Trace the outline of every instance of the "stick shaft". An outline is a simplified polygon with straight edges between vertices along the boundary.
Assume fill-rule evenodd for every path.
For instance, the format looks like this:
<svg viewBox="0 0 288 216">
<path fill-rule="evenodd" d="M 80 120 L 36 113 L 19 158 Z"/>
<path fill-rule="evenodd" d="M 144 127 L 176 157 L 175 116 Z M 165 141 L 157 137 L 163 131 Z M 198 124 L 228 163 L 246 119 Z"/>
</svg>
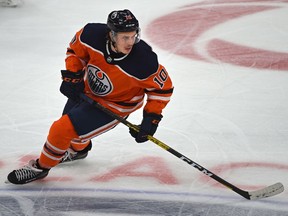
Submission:
<svg viewBox="0 0 288 216">
<path fill-rule="evenodd" d="M 169 152 L 180 159 L 193 167 L 197 169 L 204 174 L 212 178 L 223 185 L 237 193 L 243 197 L 250 200 L 252 195 L 252 198 L 258 196 L 261 198 L 270 196 L 269 194 L 271 193 L 271 196 L 282 192 L 284 189 L 282 184 L 280 183 L 274 184 L 276 185 L 276 189 L 271 187 L 271 186 L 255 192 L 250 193 L 239 188 L 223 179 L 207 169 L 190 159 L 179 152 L 175 150 L 161 141 L 150 135 L 148 135 L 147 138 L 154 143 L 163 149 Z M 109 115 L 125 125 L 130 128 L 136 131 L 137 132 L 139 132 L 139 127 L 131 123 L 124 118 L 116 114 L 110 110 L 93 100 L 86 95 L 85 94 L 81 94 L 81 98 Z M 263 195 L 262 193 L 263 190 Z"/>
</svg>

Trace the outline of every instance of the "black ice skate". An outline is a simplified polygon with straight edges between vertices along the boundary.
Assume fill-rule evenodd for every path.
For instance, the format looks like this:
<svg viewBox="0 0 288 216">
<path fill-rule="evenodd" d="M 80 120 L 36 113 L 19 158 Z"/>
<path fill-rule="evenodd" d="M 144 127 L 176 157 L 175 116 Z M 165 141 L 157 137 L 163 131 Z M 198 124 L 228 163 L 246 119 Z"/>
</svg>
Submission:
<svg viewBox="0 0 288 216">
<path fill-rule="evenodd" d="M 30 160 L 28 164 L 21 168 L 16 170 L 14 170 L 10 173 L 8 174 L 7 179 L 8 180 L 7 183 L 18 184 L 24 184 L 40 179 L 45 178 L 48 174 L 50 169 L 46 169 L 40 168 L 39 163 L 38 165 L 38 160 Z"/>
<path fill-rule="evenodd" d="M 89 145 L 84 149 L 80 151 L 74 151 L 73 149 L 69 148 L 66 152 L 60 163 L 72 162 L 73 161 L 86 158 L 88 154 L 89 150 L 90 151 L 92 147 L 92 142 L 90 141 Z"/>
</svg>

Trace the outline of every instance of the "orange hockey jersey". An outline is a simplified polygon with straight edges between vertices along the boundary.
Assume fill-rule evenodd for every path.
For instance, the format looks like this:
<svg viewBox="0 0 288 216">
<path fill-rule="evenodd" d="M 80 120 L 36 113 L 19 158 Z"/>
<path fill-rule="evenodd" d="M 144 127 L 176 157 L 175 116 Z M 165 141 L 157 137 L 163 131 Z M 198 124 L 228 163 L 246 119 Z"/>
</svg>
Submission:
<svg viewBox="0 0 288 216">
<path fill-rule="evenodd" d="M 144 108 L 145 112 L 160 114 L 169 101 L 173 91 L 173 87 L 172 82 L 166 70 L 162 65 L 158 63 L 157 55 L 152 51 L 151 47 L 142 40 L 133 46 L 131 52 L 127 55 L 116 53 L 112 51 L 107 39 L 107 34 L 108 30 L 106 24 L 88 24 L 82 29 L 78 31 L 70 43 L 67 50 L 66 65 L 66 69 L 74 72 L 85 69 L 85 93 L 94 100 L 100 103 L 107 108 L 122 116 L 126 116 L 138 109 L 144 104 L 145 94 L 147 101 Z"/>
</svg>

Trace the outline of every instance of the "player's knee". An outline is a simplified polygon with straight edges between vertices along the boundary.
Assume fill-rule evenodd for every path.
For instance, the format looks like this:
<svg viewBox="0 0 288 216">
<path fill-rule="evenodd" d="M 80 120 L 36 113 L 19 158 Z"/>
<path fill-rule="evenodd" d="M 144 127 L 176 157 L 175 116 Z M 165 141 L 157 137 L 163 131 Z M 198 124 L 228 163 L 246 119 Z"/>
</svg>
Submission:
<svg viewBox="0 0 288 216">
<path fill-rule="evenodd" d="M 72 123 L 67 115 L 63 115 L 60 119 L 54 122 L 50 128 L 50 130 L 47 138 L 49 142 L 50 143 L 54 146 L 61 149 L 66 149 L 69 147 L 70 143 L 71 140 L 77 138 L 78 136 L 74 128 Z"/>
</svg>

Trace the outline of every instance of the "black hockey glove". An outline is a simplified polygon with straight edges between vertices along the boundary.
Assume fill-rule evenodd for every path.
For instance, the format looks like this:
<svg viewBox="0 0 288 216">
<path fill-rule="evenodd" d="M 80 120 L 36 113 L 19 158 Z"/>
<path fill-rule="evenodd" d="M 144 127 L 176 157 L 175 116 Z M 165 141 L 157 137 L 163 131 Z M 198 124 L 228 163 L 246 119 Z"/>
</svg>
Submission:
<svg viewBox="0 0 288 216">
<path fill-rule="evenodd" d="M 80 98 L 79 94 L 83 92 L 85 87 L 83 78 L 85 72 L 81 70 L 77 72 L 73 72 L 68 70 L 61 70 L 62 78 L 62 83 L 60 87 L 60 92 L 68 98 L 76 102 L 80 102 Z"/>
<path fill-rule="evenodd" d="M 129 132 L 131 135 L 131 136 L 135 138 L 136 142 L 140 143 L 145 142 L 148 140 L 147 135 L 149 135 L 153 136 L 157 129 L 158 125 L 158 124 L 161 120 L 163 116 L 158 114 L 152 113 L 148 113 L 144 111 L 143 115 L 143 119 L 141 125 L 139 125 L 140 130 L 141 131 L 137 132 L 129 127 Z"/>
</svg>

